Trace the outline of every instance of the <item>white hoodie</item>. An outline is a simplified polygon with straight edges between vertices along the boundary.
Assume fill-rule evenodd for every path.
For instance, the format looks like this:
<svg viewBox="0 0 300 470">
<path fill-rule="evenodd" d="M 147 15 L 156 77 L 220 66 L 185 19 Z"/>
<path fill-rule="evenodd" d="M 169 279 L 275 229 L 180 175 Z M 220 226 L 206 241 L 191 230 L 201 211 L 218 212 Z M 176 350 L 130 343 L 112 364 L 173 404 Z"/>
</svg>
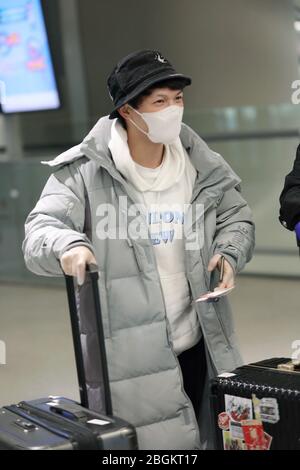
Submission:
<svg viewBox="0 0 300 470">
<path fill-rule="evenodd" d="M 179 137 L 171 144 L 164 146 L 164 153 L 161 165 L 153 169 L 138 165 L 131 157 L 127 139 L 127 133 L 118 119 L 115 119 L 112 125 L 111 138 L 109 145 L 116 168 L 135 189 L 137 201 L 145 205 L 152 242 L 154 249 L 166 307 L 166 311 L 171 330 L 171 338 L 175 352 L 177 355 L 196 344 L 202 335 L 197 314 L 191 302 L 189 288 L 185 272 L 185 254 L 183 237 L 184 205 L 190 202 L 194 183 L 196 176 L 196 171 L 191 163 Z"/>
</svg>

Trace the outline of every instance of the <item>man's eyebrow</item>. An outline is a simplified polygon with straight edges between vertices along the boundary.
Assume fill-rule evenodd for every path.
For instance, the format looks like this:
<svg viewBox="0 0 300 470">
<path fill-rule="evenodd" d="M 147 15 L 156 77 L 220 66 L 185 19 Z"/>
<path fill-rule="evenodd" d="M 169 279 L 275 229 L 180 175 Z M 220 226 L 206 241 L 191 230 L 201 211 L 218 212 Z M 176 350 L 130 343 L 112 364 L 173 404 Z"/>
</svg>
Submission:
<svg viewBox="0 0 300 470">
<path fill-rule="evenodd" d="M 158 96 L 163 97 L 167 97 L 167 95 L 162 94 L 158 94 L 156 95 L 154 96 L 156 97 L 160 97 Z M 184 91 L 182 90 L 181 90 L 175 95 L 177 96 Z"/>
</svg>

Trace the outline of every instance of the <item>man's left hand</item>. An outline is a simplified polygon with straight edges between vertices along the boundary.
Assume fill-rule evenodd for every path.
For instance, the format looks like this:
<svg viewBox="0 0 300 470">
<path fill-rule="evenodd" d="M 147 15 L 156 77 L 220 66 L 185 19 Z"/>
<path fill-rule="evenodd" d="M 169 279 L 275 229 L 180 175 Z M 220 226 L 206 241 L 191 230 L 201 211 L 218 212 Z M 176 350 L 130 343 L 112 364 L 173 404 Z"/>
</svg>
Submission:
<svg viewBox="0 0 300 470">
<path fill-rule="evenodd" d="M 225 259 L 224 260 L 224 271 L 223 278 L 222 280 L 214 290 L 225 288 L 233 287 L 235 282 L 235 280 L 234 271 L 229 262 Z M 221 264 L 221 254 L 215 254 L 210 260 L 208 266 L 208 270 L 209 272 L 213 271 L 217 266 L 220 272 Z"/>
</svg>

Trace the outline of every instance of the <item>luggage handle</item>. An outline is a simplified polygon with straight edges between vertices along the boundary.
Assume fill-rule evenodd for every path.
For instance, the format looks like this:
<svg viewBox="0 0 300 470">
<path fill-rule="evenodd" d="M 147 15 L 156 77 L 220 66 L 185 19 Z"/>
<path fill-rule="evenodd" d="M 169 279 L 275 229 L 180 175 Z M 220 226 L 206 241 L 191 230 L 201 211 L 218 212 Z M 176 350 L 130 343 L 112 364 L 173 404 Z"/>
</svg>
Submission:
<svg viewBox="0 0 300 470">
<path fill-rule="evenodd" d="M 84 417 L 86 417 L 86 412 L 81 411 L 83 410 L 74 409 L 74 407 L 66 404 L 63 404 L 63 406 L 56 405 L 55 402 L 50 406 L 49 410 L 55 414 L 58 414 L 63 416 L 67 418 L 71 418 L 73 420 L 79 420 Z"/>
<path fill-rule="evenodd" d="M 80 421 L 83 417 L 86 422 L 87 415 L 88 417 L 86 410 L 81 410 L 71 405 L 64 403 L 61 406 L 53 402 L 49 408 L 50 411 L 55 414 L 60 415 L 68 419 L 70 419 L 74 421 Z M 106 416 L 104 416 L 105 420 L 108 423 L 113 422 Z M 100 414 L 99 417 L 100 419 Z"/>
<path fill-rule="evenodd" d="M 92 295 L 94 303 L 96 331 L 98 337 L 100 361 L 102 368 L 102 372 L 104 391 L 104 396 L 105 410 L 96 410 L 110 416 L 113 414 L 107 362 L 106 355 L 104 334 L 102 320 L 98 285 L 99 273 L 99 269 L 98 265 L 94 263 L 86 264 L 86 271 L 91 279 Z M 77 369 L 77 373 L 81 405 L 86 408 L 90 408 L 89 404 L 89 400 L 86 382 L 85 368 L 83 356 L 77 312 L 76 296 L 74 282 L 74 276 L 64 273 L 66 284 L 67 293 L 72 331 L 74 349 Z M 85 276 L 85 280 L 82 286 L 77 287 L 79 294 L 81 288 L 84 286 L 87 280 L 87 276 Z"/>
<path fill-rule="evenodd" d="M 281 372 L 295 374 L 300 374 L 300 362 L 296 361 L 298 362 L 293 363 L 293 361 L 287 361 L 289 362 L 277 364 L 277 367 L 268 367 L 267 370 L 272 370 L 280 373 Z M 247 367 L 255 368 L 260 369 L 266 370 L 266 367 L 253 364 L 248 364 Z"/>
<path fill-rule="evenodd" d="M 300 370 L 300 361 L 292 361 L 292 360 L 285 363 L 281 363 L 277 365 L 277 369 L 279 370 L 291 372 L 299 372 Z"/>
</svg>

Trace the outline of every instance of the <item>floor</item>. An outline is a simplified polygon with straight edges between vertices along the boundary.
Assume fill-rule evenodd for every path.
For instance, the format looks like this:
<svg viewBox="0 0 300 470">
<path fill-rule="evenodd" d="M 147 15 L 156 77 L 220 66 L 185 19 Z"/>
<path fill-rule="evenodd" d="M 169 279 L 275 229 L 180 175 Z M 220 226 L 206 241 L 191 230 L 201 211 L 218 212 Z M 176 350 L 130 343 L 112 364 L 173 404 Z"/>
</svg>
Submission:
<svg viewBox="0 0 300 470">
<path fill-rule="evenodd" d="M 0 381 L 1 385 L 0 406 L 2 405 L 49 395 L 64 395 L 78 400 L 76 375 L 70 331 L 66 294 L 64 289 L 55 287 L 48 288 L 17 285 L 2 283 L 0 287 L 0 363 L 4 361 L 4 348 L 6 355 L 6 364 L 0 364 Z M 237 287 L 230 295 L 242 353 L 246 362 L 258 360 L 273 356 L 283 356 L 290 357 L 293 352 L 293 342 L 299 340 L 298 348 L 300 357 L 300 325 L 299 280 L 257 278 L 243 275 L 237 278 Z"/>
</svg>

